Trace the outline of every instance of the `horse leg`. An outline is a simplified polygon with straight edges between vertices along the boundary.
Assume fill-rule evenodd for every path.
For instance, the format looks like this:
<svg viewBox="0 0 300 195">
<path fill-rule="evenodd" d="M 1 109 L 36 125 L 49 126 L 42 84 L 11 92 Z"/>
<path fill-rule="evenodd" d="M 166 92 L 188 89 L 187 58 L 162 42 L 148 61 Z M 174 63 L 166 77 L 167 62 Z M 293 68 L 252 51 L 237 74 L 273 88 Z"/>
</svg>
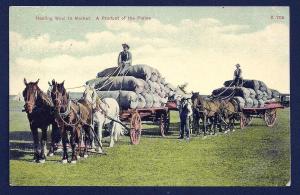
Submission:
<svg viewBox="0 0 300 195">
<path fill-rule="evenodd" d="M 100 122 L 98 122 L 98 133 L 99 143 L 97 144 L 99 144 L 97 149 L 98 153 L 103 153 L 102 148 L 102 130 L 103 124 Z"/>
<path fill-rule="evenodd" d="M 218 126 L 218 117 L 217 116 L 213 116 L 212 118 L 213 122 L 213 135 L 215 135 L 217 126 Z"/>
<path fill-rule="evenodd" d="M 76 126 L 78 127 L 73 127 L 72 131 L 71 132 L 70 142 L 72 151 L 72 154 L 71 163 L 75 164 L 77 162 L 77 158 L 76 145 L 76 141 L 75 141 L 76 139 L 77 129 L 80 127 Z M 81 148 L 80 146 L 79 149 Z"/>
<path fill-rule="evenodd" d="M 116 135 L 115 127 L 115 123 L 113 121 L 111 125 L 110 123 L 111 132 L 110 137 L 110 143 L 109 147 L 113 147 L 114 145 L 114 143 L 115 139 L 114 139 Z"/>
<path fill-rule="evenodd" d="M 230 124 L 230 128 L 232 131 L 236 131 L 235 130 L 234 127 L 235 129 L 234 124 L 235 122 L 234 115 L 232 115 Z"/>
<path fill-rule="evenodd" d="M 84 140 L 85 145 L 83 157 L 86 158 L 88 157 L 88 142 L 92 141 L 91 140 L 90 137 L 91 131 L 90 127 L 85 127 L 84 130 L 85 133 Z"/>
<path fill-rule="evenodd" d="M 31 126 L 31 131 L 33 139 L 34 145 L 34 159 L 33 157 L 34 162 L 38 162 L 39 160 L 39 152 L 38 150 L 39 146 L 38 133 L 38 129 L 35 127 Z"/>
<path fill-rule="evenodd" d="M 201 132 L 200 131 L 200 118 L 197 118 L 196 120 L 196 124 L 198 132 L 199 136 Z"/>
<path fill-rule="evenodd" d="M 68 139 L 67 130 L 65 127 L 62 127 L 61 131 L 62 133 L 61 138 L 62 136 L 63 151 L 62 163 L 64 164 L 68 162 L 68 158 L 67 147 L 67 143 Z"/>
<path fill-rule="evenodd" d="M 203 117 L 203 124 L 204 136 L 206 136 L 206 132 L 207 128 L 206 130 L 207 127 L 207 123 L 206 125 L 207 121 L 207 118 L 205 114 Z"/>
<path fill-rule="evenodd" d="M 96 149 L 95 140 L 95 136 L 92 130 L 92 128 L 90 128 L 89 129 L 89 133 L 88 131 L 90 144 L 91 145 L 91 149 L 94 150 Z M 94 128 L 94 132 L 97 133 L 98 131 L 98 124 L 95 123 L 94 127 L 92 127 Z"/>
<path fill-rule="evenodd" d="M 41 144 L 41 150 L 39 162 L 42 163 L 44 163 L 46 158 L 46 153 L 47 147 L 46 149 L 47 141 L 47 127 L 46 127 L 42 129 Z"/>
<path fill-rule="evenodd" d="M 56 130 L 54 126 L 54 124 L 52 124 L 51 138 L 51 142 L 49 151 L 47 155 L 48 156 L 53 156 L 54 154 L 55 140 L 55 132 L 53 131 L 57 131 Z"/>
</svg>

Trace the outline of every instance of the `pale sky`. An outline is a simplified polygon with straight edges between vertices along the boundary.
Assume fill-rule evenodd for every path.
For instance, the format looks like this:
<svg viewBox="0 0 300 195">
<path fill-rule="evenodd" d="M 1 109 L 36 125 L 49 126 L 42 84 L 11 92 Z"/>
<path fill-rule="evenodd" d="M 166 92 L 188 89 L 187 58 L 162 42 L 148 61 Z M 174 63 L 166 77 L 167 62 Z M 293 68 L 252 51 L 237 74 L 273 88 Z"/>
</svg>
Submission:
<svg viewBox="0 0 300 195">
<path fill-rule="evenodd" d="M 83 85 L 86 81 L 96 77 L 97 72 L 109 67 L 116 65 L 118 54 L 122 49 L 121 44 L 125 42 L 129 44 L 133 59 L 133 64 L 146 64 L 157 68 L 166 79 L 166 81 L 176 85 L 187 82 L 189 90 L 198 91 L 203 94 L 210 94 L 213 89 L 221 87 L 224 81 L 232 78 L 236 62 L 241 65 L 244 79 L 255 79 L 264 81 L 269 87 L 288 94 L 290 90 L 289 37 L 289 7 L 284 7 L 10 7 L 10 94 L 16 94 L 24 90 L 23 77 L 30 81 L 35 81 L 40 78 L 39 86 L 45 91 L 47 90 L 47 82 L 54 78 L 59 81 L 65 80 L 66 87 L 73 87 Z M 128 16 L 135 17 L 144 16 L 152 19 L 144 21 L 139 20 L 129 21 Z M 119 20 L 109 21 L 101 20 L 102 16 L 119 16 Z M 75 16 L 91 18 L 86 21 L 75 20 Z M 57 21 L 54 17 L 66 17 L 64 21 Z M 37 17 L 47 17 L 49 20 L 37 20 Z M 72 16 L 72 21 L 66 18 Z M 82 91 L 82 89 L 71 91 Z M 97 15 L 100 20 L 96 20 Z"/>
</svg>

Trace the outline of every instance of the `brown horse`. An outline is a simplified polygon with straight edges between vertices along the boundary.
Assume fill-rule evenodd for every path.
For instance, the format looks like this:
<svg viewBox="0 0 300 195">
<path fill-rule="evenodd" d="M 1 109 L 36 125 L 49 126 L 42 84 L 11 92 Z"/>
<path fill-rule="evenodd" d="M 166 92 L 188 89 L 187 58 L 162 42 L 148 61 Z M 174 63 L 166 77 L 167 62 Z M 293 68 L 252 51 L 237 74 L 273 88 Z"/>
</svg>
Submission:
<svg viewBox="0 0 300 195">
<path fill-rule="evenodd" d="M 83 134 L 88 135 L 92 126 L 92 107 L 89 103 L 82 99 L 76 102 L 69 99 L 69 97 L 64 86 L 64 82 L 58 83 L 53 80 L 52 85 L 51 97 L 55 107 L 56 115 L 56 122 L 57 122 L 61 132 L 63 145 L 63 154 L 62 163 L 68 163 L 68 156 L 66 144 L 68 139 L 67 132 L 69 131 L 71 136 L 70 137 L 70 142 L 72 150 L 72 154 L 71 163 L 76 163 L 78 157 L 77 152 L 77 147 L 82 145 L 83 138 Z M 87 139 L 84 139 L 85 145 L 83 157 L 87 157 Z M 83 133 L 82 128 L 84 131 Z"/>
<path fill-rule="evenodd" d="M 216 128 L 216 124 L 219 123 L 222 101 L 218 100 L 214 100 L 206 99 L 203 97 L 198 93 L 192 93 L 192 97 L 191 97 L 193 105 L 193 120 L 196 127 L 200 132 L 200 119 L 202 120 L 203 124 L 203 129 L 204 135 L 205 137 L 207 133 L 206 133 L 208 125 L 208 124 L 209 119 L 212 127 L 213 125 L 214 132 L 213 132 L 215 135 Z"/>
<path fill-rule="evenodd" d="M 25 101 L 24 110 L 27 114 L 27 117 L 29 121 L 31 132 L 33 137 L 34 147 L 34 158 L 35 162 L 44 163 L 46 158 L 45 154 L 46 150 L 47 138 L 47 130 L 49 125 L 52 124 L 52 138 L 51 145 L 49 153 L 50 154 L 54 152 L 55 134 L 57 134 L 57 126 L 54 120 L 53 109 L 53 105 L 51 101 L 48 97 L 38 86 L 39 79 L 35 82 L 31 82 L 27 83 L 26 79 L 24 77 L 24 83 L 26 87 L 23 92 L 24 101 Z M 38 128 L 42 129 L 41 143 L 39 144 Z M 42 148 L 40 150 L 39 146 Z"/>
<path fill-rule="evenodd" d="M 229 99 L 227 100 L 223 100 L 220 107 L 222 120 L 225 120 L 226 125 L 230 130 L 234 130 L 234 125 L 235 119 L 237 116 L 238 111 L 239 111 L 238 107 L 238 103 L 233 99 Z"/>
</svg>

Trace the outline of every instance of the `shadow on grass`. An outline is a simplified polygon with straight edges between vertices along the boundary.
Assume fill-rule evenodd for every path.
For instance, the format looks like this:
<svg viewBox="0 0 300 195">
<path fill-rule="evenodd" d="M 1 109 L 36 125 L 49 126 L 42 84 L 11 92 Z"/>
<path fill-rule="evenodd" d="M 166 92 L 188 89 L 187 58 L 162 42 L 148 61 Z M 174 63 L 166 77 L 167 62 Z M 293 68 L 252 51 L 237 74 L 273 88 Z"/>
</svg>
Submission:
<svg viewBox="0 0 300 195">
<path fill-rule="evenodd" d="M 9 133 L 9 136 L 10 140 L 17 140 L 28 141 L 32 141 L 32 136 L 30 131 L 25 131 L 25 130 L 23 131 L 14 131 Z"/>
</svg>

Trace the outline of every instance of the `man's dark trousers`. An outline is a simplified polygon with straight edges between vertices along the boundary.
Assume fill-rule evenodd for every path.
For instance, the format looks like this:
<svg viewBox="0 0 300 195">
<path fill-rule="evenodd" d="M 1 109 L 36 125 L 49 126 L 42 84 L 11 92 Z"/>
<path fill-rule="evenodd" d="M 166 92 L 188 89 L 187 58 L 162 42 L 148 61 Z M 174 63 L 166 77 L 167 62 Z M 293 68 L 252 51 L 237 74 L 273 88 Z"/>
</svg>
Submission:
<svg viewBox="0 0 300 195">
<path fill-rule="evenodd" d="M 189 121 L 189 117 L 186 115 L 180 117 L 181 121 L 180 128 L 180 137 L 182 137 L 183 139 L 184 135 L 184 131 L 186 131 L 186 137 L 189 138 L 190 136 Z"/>
</svg>

